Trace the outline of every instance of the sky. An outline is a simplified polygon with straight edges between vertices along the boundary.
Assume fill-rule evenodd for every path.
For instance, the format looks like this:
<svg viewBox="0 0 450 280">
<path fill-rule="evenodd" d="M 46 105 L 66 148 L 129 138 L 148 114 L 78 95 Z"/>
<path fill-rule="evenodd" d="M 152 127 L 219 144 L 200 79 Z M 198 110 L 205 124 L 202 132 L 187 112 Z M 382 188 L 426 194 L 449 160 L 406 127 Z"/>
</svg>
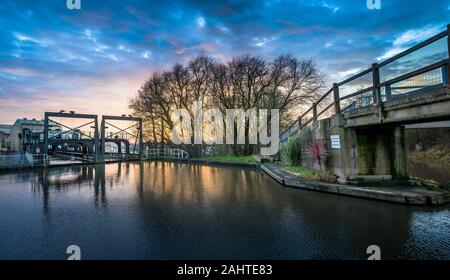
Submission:
<svg viewBox="0 0 450 280">
<path fill-rule="evenodd" d="M 369 67 L 372 63 L 383 60 L 444 30 L 450 22 L 450 0 L 381 0 L 381 9 L 369 9 L 365 0 L 305 0 L 289 1 L 273 0 L 261 1 L 251 0 L 205 1 L 81 0 L 81 9 L 68 10 L 66 0 L 14 1 L 1 0 L 0 10 L 0 123 L 11 123 L 18 118 L 43 118 L 44 111 L 72 110 L 82 113 L 117 115 L 128 114 L 128 100 L 134 95 L 152 71 L 168 69 L 176 62 L 185 63 L 197 55 L 208 55 L 220 62 L 225 62 L 239 55 L 247 54 L 260 56 L 270 61 L 276 56 L 289 53 L 301 59 L 313 59 L 329 83 L 338 82 Z"/>
</svg>

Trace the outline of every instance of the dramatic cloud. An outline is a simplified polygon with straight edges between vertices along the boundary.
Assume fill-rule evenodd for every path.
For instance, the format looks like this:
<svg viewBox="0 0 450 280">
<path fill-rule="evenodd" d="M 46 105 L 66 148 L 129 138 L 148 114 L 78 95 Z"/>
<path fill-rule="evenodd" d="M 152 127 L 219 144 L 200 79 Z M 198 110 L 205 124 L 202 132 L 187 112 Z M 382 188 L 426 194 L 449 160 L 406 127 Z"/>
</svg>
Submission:
<svg viewBox="0 0 450 280">
<path fill-rule="evenodd" d="M 199 16 L 196 20 L 198 26 L 200 27 L 204 27 L 205 25 L 205 18 L 200 16 L 200 18 Z"/>
<path fill-rule="evenodd" d="M 145 79 L 153 71 L 167 68 L 176 62 L 185 62 L 199 54 L 208 55 L 221 62 L 226 62 L 236 55 L 249 54 L 262 56 L 270 60 L 281 54 L 290 53 L 300 58 L 313 58 L 330 83 L 336 82 L 369 67 L 374 62 L 383 60 L 445 29 L 450 20 L 448 0 L 434 0 L 432 4 L 426 0 L 402 0 L 382 1 L 382 10 L 368 10 L 365 0 L 267 0 L 263 1 L 245 0 L 209 1 L 203 0 L 167 1 L 88 1 L 82 0 L 82 10 L 68 10 L 65 0 L 31 1 L 25 0 L 8 0 L 0 4 L 0 109 L 0 123 L 10 123 L 19 117 L 42 118 L 44 110 L 74 110 L 87 113 L 127 114 L 127 100 L 135 94 Z"/>
<path fill-rule="evenodd" d="M 440 25 L 427 27 L 416 29 L 411 29 L 404 32 L 397 37 L 392 43 L 392 48 L 390 48 L 382 55 L 377 58 L 378 61 L 384 60 L 393 56 L 407 49 L 407 48 L 424 40 L 424 38 L 429 38 L 438 33 L 446 28 L 444 24 Z"/>
</svg>

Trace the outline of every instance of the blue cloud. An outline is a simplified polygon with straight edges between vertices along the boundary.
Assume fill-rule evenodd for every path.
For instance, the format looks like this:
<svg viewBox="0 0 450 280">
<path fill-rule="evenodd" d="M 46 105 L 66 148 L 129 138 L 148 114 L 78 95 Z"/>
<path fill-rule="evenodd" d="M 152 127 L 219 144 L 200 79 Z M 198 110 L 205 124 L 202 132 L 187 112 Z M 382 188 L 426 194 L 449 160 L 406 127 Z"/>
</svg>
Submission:
<svg viewBox="0 0 450 280">
<path fill-rule="evenodd" d="M 378 59 L 383 59 L 444 29 L 450 22 L 448 0 L 434 0 L 432 5 L 426 0 L 401 0 L 383 1 L 381 10 L 368 10 L 365 0 L 268 0 L 264 1 L 244 0 L 209 1 L 205 0 L 165 1 L 82 1 L 82 10 L 68 10 L 64 0 L 30 1 L 21 0 L 17 1 L 9 0 L 0 4 L 0 97 L 3 101 L 26 97 L 37 100 L 45 100 L 54 94 L 54 104 L 67 104 L 66 100 L 93 93 L 87 87 L 94 86 L 100 97 L 108 94 L 101 86 L 118 77 L 136 84 L 153 70 L 167 68 L 177 61 L 183 62 L 199 54 L 209 55 L 219 60 L 225 60 L 233 56 L 249 53 L 271 59 L 283 53 L 290 53 L 300 58 L 312 58 L 331 81 L 342 78 L 347 74 L 367 67 Z M 126 110 L 126 101 L 121 94 L 110 96 L 109 101 L 118 103 L 117 107 Z M 122 85 L 116 86 L 122 86 L 127 96 L 133 95 L 136 89 Z M 78 79 L 80 84 L 70 83 L 71 88 L 66 86 L 68 80 Z M 6 110 L 7 104 L 1 101 L 0 111 Z M 0 122 L 9 121 L 8 117 L 0 116 Z M 44 109 L 36 108 L 36 114 Z M 21 112 L 17 110 L 16 115 L 20 117 Z"/>
</svg>

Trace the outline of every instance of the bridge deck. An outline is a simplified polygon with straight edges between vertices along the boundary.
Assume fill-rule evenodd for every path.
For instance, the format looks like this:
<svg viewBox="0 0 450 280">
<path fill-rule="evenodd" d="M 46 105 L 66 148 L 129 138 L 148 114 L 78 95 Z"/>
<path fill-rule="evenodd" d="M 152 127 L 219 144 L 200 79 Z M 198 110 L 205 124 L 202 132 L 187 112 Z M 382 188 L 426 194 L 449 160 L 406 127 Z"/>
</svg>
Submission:
<svg viewBox="0 0 450 280">
<path fill-rule="evenodd" d="M 433 121 L 446 120 L 450 120 L 450 96 L 448 86 L 440 85 L 425 88 L 419 91 L 415 91 L 407 94 L 400 95 L 386 101 L 382 105 L 383 112 L 381 116 L 377 114 L 377 110 L 376 106 L 366 106 L 344 113 L 346 121 L 345 127 L 353 127 L 386 124 L 408 124 L 412 123 Z"/>
</svg>

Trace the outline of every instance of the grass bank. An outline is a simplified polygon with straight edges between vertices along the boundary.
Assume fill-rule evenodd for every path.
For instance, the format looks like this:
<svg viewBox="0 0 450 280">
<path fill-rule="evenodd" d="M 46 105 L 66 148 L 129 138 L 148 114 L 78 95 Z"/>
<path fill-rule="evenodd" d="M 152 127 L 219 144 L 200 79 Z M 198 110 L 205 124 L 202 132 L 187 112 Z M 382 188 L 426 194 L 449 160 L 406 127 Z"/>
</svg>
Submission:
<svg viewBox="0 0 450 280">
<path fill-rule="evenodd" d="M 257 162 L 253 157 L 249 156 L 213 156 L 209 157 L 203 157 L 198 159 L 207 160 L 217 161 L 230 162 L 249 163 L 257 163 Z"/>
<path fill-rule="evenodd" d="M 292 174 L 309 180 L 313 180 L 331 183 L 335 183 L 337 180 L 336 178 L 331 172 L 327 171 L 320 171 L 312 168 L 301 166 L 283 165 L 282 168 L 285 171 Z"/>
</svg>

